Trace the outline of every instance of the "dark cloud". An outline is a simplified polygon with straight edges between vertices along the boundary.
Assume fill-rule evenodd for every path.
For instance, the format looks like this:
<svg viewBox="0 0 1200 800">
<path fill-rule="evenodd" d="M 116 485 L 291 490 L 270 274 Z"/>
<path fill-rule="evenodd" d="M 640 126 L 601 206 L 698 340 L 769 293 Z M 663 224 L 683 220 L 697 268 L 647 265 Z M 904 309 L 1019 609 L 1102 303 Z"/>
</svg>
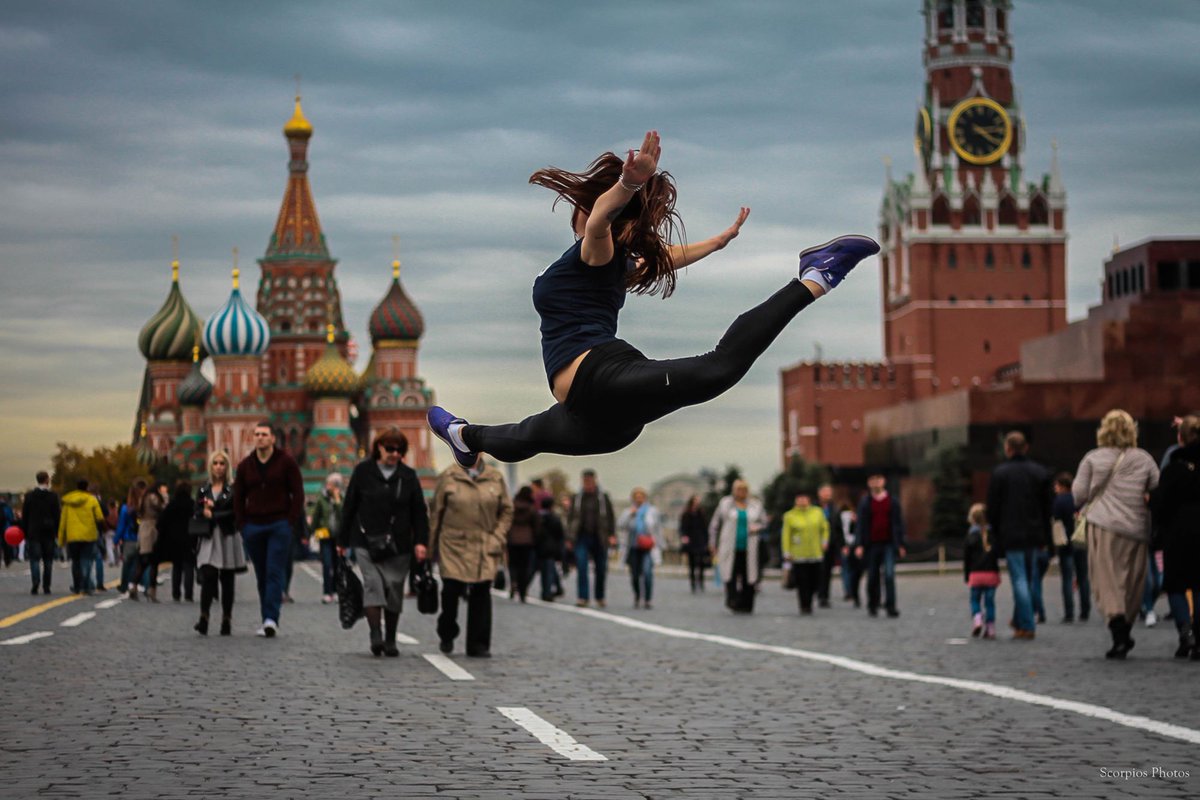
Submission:
<svg viewBox="0 0 1200 800">
<path fill-rule="evenodd" d="M 348 324 L 365 347 L 367 315 L 388 286 L 392 234 L 400 234 L 405 283 L 427 318 L 421 369 L 444 398 L 497 418 L 535 410 L 547 402 L 529 293 L 532 276 L 571 241 L 565 214 L 549 215 L 551 196 L 525 182 L 543 164 L 580 167 L 601 150 L 632 147 L 647 126 L 664 132 L 664 165 L 677 176 L 688 235 L 699 239 L 726 225 L 741 203 L 755 209 L 743 236 L 725 253 L 689 271 L 675 299 L 631 301 L 621 325 L 648 353 L 677 356 L 709 348 L 729 320 L 790 277 L 798 249 L 843 231 L 875 229 L 886 154 L 894 157 L 897 176 L 911 171 L 911 125 L 922 86 L 920 2 L 908 2 L 515 2 L 254 2 L 78 2 L 6 2 L 0 28 L 0 351 L 5 374 L 0 435 L 13 446 L 0 485 L 21 483 L 51 449 L 56 429 L 94 445 L 127 435 L 143 365 L 134 345 L 137 331 L 166 296 L 171 234 L 180 235 L 185 295 L 202 317 L 228 296 L 231 246 L 239 245 L 246 269 L 265 248 L 285 182 L 287 151 L 279 129 L 291 113 L 292 75 L 302 73 L 306 113 L 315 126 L 309 176 L 338 270 Z M 1036 176 L 1049 168 L 1051 140 L 1056 138 L 1069 201 L 1071 311 L 1077 317 L 1096 296 L 1096 274 L 1113 241 L 1193 231 L 1198 209 L 1194 147 L 1200 128 L 1200 5 L 1190 0 L 1145 4 L 1090 2 L 1016 3 L 1011 17 L 1017 54 L 1014 71 L 1028 125 L 1027 169 Z M 793 325 L 734 393 L 662 424 L 637 449 L 600 462 L 628 479 L 736 460 L 759 481 L 776 465 L 777 369 L 811 354 L 818 340 L 829 358 L 879 357 L 878 280 L 869 272 Z M 85 412 L 61 401 L 87 385 Z"/>
</svg>

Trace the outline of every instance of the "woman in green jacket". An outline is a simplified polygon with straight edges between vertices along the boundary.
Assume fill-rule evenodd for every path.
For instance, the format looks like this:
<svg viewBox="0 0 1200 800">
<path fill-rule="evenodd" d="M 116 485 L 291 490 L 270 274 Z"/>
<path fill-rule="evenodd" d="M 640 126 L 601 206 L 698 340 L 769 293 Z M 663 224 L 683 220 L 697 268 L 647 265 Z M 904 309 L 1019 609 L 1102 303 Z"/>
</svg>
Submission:
<svg viewBox="0 0 1200 800">
<path fill-rule="evenodd" d="M 820 569 L 829 540 L 830 530 L 829 524 L 822 509 L 813 505 L 811 496 L 805 493 L 796 494 L 794 507 L 784 514 L 781 538 L 784 570 L 791 572 L 792 582 L 796 585 L 801 615 L 812 614 L 812 602 L 820 577 Z"/>
</svg>

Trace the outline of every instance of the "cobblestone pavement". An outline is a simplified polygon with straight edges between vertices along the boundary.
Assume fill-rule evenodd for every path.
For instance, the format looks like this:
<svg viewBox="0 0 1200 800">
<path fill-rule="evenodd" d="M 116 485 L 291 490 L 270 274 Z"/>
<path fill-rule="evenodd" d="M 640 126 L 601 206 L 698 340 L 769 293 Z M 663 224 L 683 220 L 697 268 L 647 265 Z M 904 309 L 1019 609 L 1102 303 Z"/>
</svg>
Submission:
<svg viewBox="0 0 1200 800">
<path fill-rule="evenodd" d="M 161 605 L 114 600 L 114 592 L 72 600 L 15 622 L 14 615 L 63 597 L 67 573 L 57 570 L 58 595 L 32 597 L 20 564 L 0 571 L 0 643 L 0 661 L 7 683 L 0 734 L 4 752 L 0 797 L 221 797 L 686 798 L 1197 797 L 1200 789 L 1200 664 L 1172 660 L 1174 636 L 1170 623 L 1135 630 L 1137 646 L 1126 663 L 1104 661 L 1107 634 L 1101 623 L 1059 625 L 1057 583 L 1047 581 L 1050 621 L 1032 642 L 970 640 L 966 593 L 958 576 L 905 576 L 899 580 L 900 619 L 872 618 L 842 602 L 809 618 L 798 617 L 795 596 L 765 583 L 754 616 L 732 616 L 714 588 L 694 597 L 681 579 L 659 577 L 653 611 L 633 610 L 626 576 L 613 575 L 609 611 L 579 613 L 572 607 L 495 601 L 494 659 L 451 658 L 474 680 L 451 680 L 423 656 L 438 652 L 432 621 L 407 605 L 400 629 L 414 639 L 396 660 L 369 656 L 364 623 L 347 633 L 338 627 L 335 606 L 322 606 L 313 562 L 297 566 L 293 587 L 298 602 L 285 606 L 278 639 L 257 639 L 253 578 L 239 578 L 234 636 L 201 638 L 192 631 L 197 606 L 171 603 L 169 586 L 160 587 Z M 1078 704 L 1056 708 L 974 690 L 905 679 L 910 673 L 964 679 Z M 541 719 L 540 739 L 499 710 L 522 707 Z M 1007 585 L 997 596 L 1001 621 L 1012 611 Z M 1095 706 L 1130 715 L 1120 721 L 1094 716 Z M 569 753 L 582 751 L 607 760 L 572 760 L 542 741 Z M 813 654 L 843 656 L 855 662 L 821 663 Z M 677 631 L 714 635 L 713 640 L 680 639 Z M 644 630 L 617 623 L 622 619 L 652 624 Z M 1164 734 L 1154 724 L 1179 726 Z"/>
</svg>

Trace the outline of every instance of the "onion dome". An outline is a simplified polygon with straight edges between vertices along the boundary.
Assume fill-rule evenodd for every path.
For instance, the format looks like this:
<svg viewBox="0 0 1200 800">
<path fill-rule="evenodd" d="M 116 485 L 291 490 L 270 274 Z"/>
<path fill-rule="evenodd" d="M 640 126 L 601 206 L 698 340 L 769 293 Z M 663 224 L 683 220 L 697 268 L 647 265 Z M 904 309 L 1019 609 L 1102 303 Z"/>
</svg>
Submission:
<svg viewBox="0 0 1200 800">
<path fill-rule="evenodd" d="M 239 270 L 235 267 L 233 271 L 233 290 L 229 299 L 208 321 L 203 330 L 203 344 L 208 353 L 214 356 L 259 356 L 265 352 L 270 341 L 269 327 L 267 321 L 243 299 L 239 287 Z"/>
<path fill-rule="evenodd" d="M 351 396 L 360 389 L 360 378 L 353 368 L 339 353 L 334 343 L 334 327 L 331 323 L 327 328 L 327 345 L 325 353 L 309 368 L 305 377 L 304 385 L 307 392 L 319 396 Z"/>
<path fill-rule="evenodd" d="M 144 420 L 140 427 L 139 437 L 134 446 L 135 456 L 138 462 L 143 466 L 149 468 L 154 466 L 159 460 L 159 456 L 153 449 L 147 437 L 147 428 Z"/>
<path fill-rule="evenodd" d="M 148 361 L 187 361 L 192 347 L 200 333 L 200 320 L 183 297 L 179 284 L 179 263 L 176 259 L 172 264 L 172 285 L 165 302 L 159 310 L 141 329 L 138 339 L 139 349 Z"/>
<path fill-rule="evenodd" d="M 204 406 L 213 390 L 212 384 L 200 373 L 200 348 L 197 344 L 193 349 L 193 363 L 191 371 L 180 383 L 177 389 L 178 399 L 181 406 Z"/>
<path fill-rule="evenodd" d="M 306 138 L 311 137 L 313 130 L 312 126 L 304 116 L 301 106 L 301 97 L 297 94 L 295 101 L 295 108 L 293 116 L 285 125 L 283 129 L 285 136 L 290 137 L 301 137 Z"/>
<path fill-rule="evenodd" d="M 383 299 L 376 307 L 370 316 L 368 328 L 373 343 L 383 340 L 415 340 L 420 338 L 424 331 L 423 319 L 418 309 L 405 292 L 399 281 L 400 261 L 396 259 L 393 263 L 393 279 L 390 289 Z"/>
</svg>

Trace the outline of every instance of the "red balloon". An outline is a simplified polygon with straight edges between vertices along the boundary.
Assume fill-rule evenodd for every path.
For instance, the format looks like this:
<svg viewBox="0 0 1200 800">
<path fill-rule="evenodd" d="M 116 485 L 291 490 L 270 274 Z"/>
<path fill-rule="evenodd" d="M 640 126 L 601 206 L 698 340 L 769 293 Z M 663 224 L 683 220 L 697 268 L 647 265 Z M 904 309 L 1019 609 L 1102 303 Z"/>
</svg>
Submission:
<svg viewBox="0 0 1200 800">
<path fill-rule="evenodd" d="M 5 542 L 10 546 L 14 547 L 19 546 L 24 539 L 24 535 L 23 531 L 19 526 L 13 525 L 6 529 L 4 535 Z"/>
</svg>

